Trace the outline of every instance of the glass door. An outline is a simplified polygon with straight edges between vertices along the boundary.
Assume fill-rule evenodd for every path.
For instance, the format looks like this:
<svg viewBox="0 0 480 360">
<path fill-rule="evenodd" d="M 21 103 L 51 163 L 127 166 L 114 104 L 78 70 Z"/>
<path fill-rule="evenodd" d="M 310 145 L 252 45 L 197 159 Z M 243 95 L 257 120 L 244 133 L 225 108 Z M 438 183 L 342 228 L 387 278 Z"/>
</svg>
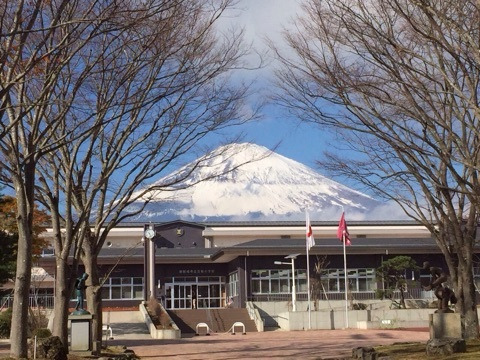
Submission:
<svg viewBox="0 0 480 360">
<path fill-rule="evenodd" d="M 205 308 L 209 308 L 209 285 L 197 285 L 197 304 L 199 309 Z"/>
<path fill-rule="evenodd" d="M 198 308 L 217 308 L 222 307 L 222 292 L 223 284 L 198 284 L 197 287 L 197 296 Z"/>
<path fill-rule="evenodd" d="M 171 279 L 174 281 L 165 284 L 165 304 L 167 309 L 196 309 L 219 308 L 224 307 L 226 303 L 225 298 L 225 285 L 223 277 L 197 277 L 184 282 L 177 282 L 175 278 Z"/>
<path fill-rule="evenodd" d="M 171 309 L 192 309 L 192 286 L 184 284 L 175 284 L 172 288 L 170 306 L 171 304 Z M 168 308 L 168 301 L 167 306 Z"/>
</svg>

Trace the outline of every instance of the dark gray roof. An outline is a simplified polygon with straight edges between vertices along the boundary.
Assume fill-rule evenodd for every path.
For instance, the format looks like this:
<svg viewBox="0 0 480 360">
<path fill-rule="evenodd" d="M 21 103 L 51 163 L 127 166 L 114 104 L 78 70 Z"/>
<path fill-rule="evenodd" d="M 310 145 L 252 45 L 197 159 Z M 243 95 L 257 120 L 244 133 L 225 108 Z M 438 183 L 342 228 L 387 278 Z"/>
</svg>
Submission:
<svg viewBox="0 0 480 360">
<path fill-rule="evenodd" d="M 352 246 L 347 246 L 347 253 L 352 254 L 381 254 L 385 253 L 396 254 L 412 254 L 439 253 L 440 249 L 433 239 L 429 238 L 399 238 L 395 239 L 389 238 L 352 238 Z M 236 245 L 230 248 L 224 249 L 225 253 L 234 252 L 241 253 L 249 250 L 250 255 L 259 254 L 265 255 L 286 252 L 297 252 L 304 253 L 306 249 L 305 239 L 259 239 Z M 342 242 L 336 239 L 315 239 L 316 245 L 310 249 L 310 254 L 329 254 L 331 255 L 343 253 L 343 246 Z"/>
<path fill-rule="evenodd" d="M 156 250 L 156 257 L 178 257 L 182 258 L 187 257 L 194 257 L 207 258 L 215 256 L 215 255 L 223 250 L 219 248 L 160 248 Z"/>
<path fill-rule="evenodd" d="M 432 246 L 437 247 L 437 245 L 433 239 L 429 238 L 354 238 L 350 240 L 352 244 L 350 247 L 396 247 L 400 246 L 405 247 L 419 247 L 423 248 Z M 305 247 L 305 239 L 290 239 L 259 239 L 235 245 L 234 248 L 267 248 L 290 247 Z M 325 239 L 315 239 L 315 244 L 314 248 L 335 247 L 343 248 L 341 240 L 335 239 Z"/>
<path fill-rule="evenodd" d="M 204 261 L 227 260 L 243 254 L 247 251 L 252 255 L 276 255 L 284 253 L 305 252 L 305 239 L 277 238 L 258 239 L 223 248 L 156 248 L 156 258 L 167 262 L 182 261 Z M 347 247 L 347 253 L 352 254 L 381 254 L 387 251 L 391 254 L 412 254 L 439 253 L 440 249 L 432 238 L 351 238 L 352 245 Z M 105 260 L 118 258 L 123 256 L 127 262 L 134 262 L 143 261 L 144 249 L 142 247 L 129 250 L 118 248 L 103 248 L 99 256 Z M 316 245 L 310 250 L 310 254 L 341 254 L 343 250 L 342 242 L 335 238 L 315 239 Z"/>
<path fill-rule="evenodd" d="M 131 256 L 143 256 L 144 254 L 144 249 L 142 245 L 141 247 L 131 248 L 129 249 L 125 248 L 121 248 L 105 247 L 101 249 L 99 256 L 102 257 L 110 257 Z"/>
<path fill-rule="evenodd" d="M 219 248 L 157 248 L 155 254 L 157 259 L 158 258 L 212 258 L 223 250 Z M 143 246 L 138 248 L 131 249 L 119 248 L 103 248 L 100 253 L 99 257 L 104 258 L 118 258 L 122 256 L 133 258 L 144 257 L 144 250 Z"/>
</svg>

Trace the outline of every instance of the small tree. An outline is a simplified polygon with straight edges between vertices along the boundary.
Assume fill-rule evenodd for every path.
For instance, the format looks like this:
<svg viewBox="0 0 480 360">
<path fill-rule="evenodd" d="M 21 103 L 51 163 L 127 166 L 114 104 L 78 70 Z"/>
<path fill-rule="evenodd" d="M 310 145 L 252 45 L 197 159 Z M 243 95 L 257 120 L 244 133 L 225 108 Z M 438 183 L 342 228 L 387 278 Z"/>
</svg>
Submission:
<svg viewBox="0 0 480 360">
<path fill-rule="evenodd" d="M 383 282 L 385 289 L 382 294 L 382 298 L 386 297 L 391 299 L 393 305 L 393 292 L 398 289 L 400 293 L 400 308 L 406 308 L 404 293 L 407 289 L 406 271 L 410 270 L 414 271 L 419 269 L 414 260 L 408 256 L 396 256 L 394 258 L 384 261 L 380 267 L 376 269 L 376 275 L 378 280 Z"/>
<path fill-rule="evenodd" d="M 322 281 L 322 276 L 329 264 L 326 255 L 321 256 L 317 256 L 316 261 L 314 265 L 313 278 L 312 276 L 311 281 L 310 290 L 312 295 L 312 299 L 314 303 L 314 311 L 318 311 L 318 304 L 322 294 L 325 290 Z"/>
<path fill-rule="evenodd" d="M 0 284 L 2 284 L 13 278 L 15 271 L 15 254 L 14 245 L 16 239 L 14 235 L 10 234 L 2 229 L 0 229 Z"/>
<path fill-rule="evenodd" d="M 10 196 L 0 196 L 0 284 L 14 277 L 15 273 L 17 248 L 18 246 L 18 231 L 16 217 L 16 208 L 17 204 L 16 199 Z M 49 217 L 46 212 L 35 207 L 33 215 L 33 225 L 32 229 L 33 233 L 33 239 L 31 255 L 33 261 L 41 255 L 42 249 L 46 247 L 47 243 L 45 239 L 40 236 L 46 229 L 46 225 L 49 221 Z"/>
</svg>

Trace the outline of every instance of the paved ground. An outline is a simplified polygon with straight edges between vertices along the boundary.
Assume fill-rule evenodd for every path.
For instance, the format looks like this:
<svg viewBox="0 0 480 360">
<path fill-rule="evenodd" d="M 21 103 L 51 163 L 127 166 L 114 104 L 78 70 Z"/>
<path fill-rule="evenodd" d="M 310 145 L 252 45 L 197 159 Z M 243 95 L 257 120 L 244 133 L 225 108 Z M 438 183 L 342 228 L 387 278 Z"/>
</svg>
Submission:
<svg viewBox="0 0 480 360">
<path fill-rule="evenodd" d="M 177 340 L 152 340 L 140 339 L 134 340 L 120 339 L 111 341 L 110 344 L 125 345 L 143 359 L 158 359 L 162 358 L 173 359 L 282 359 L 339 359 L 351 356 L 351 351 L 354 347 L 416 341 L 426 342 L 430 334 L 426 331 L 382 330 L 349 330 L 326 330 L 304 331 L 269 331 L 261 333 L 249 333 L 245 335 L 215 334 L 208 336 L 199 336 Z"/>
<path fill-rule="evenodd" d="M 208 336 L 196 336 L 175 340 L 152 340 L 143 330 L 138 334 L 129 334 L 123 329 L 113 327 L 115 340 L 108 340 L 108 345 L 125 345 L 143 359 L 239 359 L 341 359 L 350 356 L 352 348 L 359 346 L 364 346 L 416 341 L 425 342 L 429 339 L 429 333 L 425 330 L 414 331 L 398 330 L 358 330 L 354 329 L 340 330 L 289 331 L 269 331 L 261 333 L 249 333 L 245 335 L 215 334 Z M 0 357 L 5 357 L 9 351 L 9 341 L 1 341 L 0 346 Z"/>
</svg>

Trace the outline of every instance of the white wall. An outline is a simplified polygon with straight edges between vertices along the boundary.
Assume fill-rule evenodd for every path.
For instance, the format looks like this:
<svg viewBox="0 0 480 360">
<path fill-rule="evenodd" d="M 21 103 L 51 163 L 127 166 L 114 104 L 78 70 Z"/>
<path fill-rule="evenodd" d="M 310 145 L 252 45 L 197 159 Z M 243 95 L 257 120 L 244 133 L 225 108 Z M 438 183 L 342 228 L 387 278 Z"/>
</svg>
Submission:
<svg viewBox="0 0 480 360">
<path fill-rule="evenodd" d="M 363 302 L 368 304 L 368 310 L 348 310 L 348 321 L 349 328 L 383 327 L 387 328 L 410 327 L 428 327 L 428 314 L 432 313 L 436 310 L 431 308 L 423 309 L 389 309 L 390 301 L 371 300 Z M 307 306 L 307 302 L 297 302 L 297 312 L 292 312 L 290 302 L 285 301 L 281 302 L 253 302 L 258 309 L 260 314 L 264 321 L 266 327 L 278 326 L 283 329 L 288 330 L 301 330 L 308 329 L 309 316 Z M 345 303 L 342 301 L 321 301 L 319 311 L 311 311 L 311 329 L 340 329 L 345 328 L 346 324 L 345 317 Z"/>
<path fill-rule="evenodd" d="M 408 328 L 429 327 L 429 314 L 433 313 L 435 309 L 403 309 L 399 310 L 348 310 L 348 328 L 359 328 L 363 329 L 372 328 Z M 317 311 L 311 313 L 311 329 L 342 329 L 347 327 L 345 319 L 345 311 Z M 279 324 L 282 329 L 287 330 L 304 330 L 309 329 L 309 316 L 308 312 L 303 311 L 301 312 L 293 312 L 278 314 Z"/>
</svg>

